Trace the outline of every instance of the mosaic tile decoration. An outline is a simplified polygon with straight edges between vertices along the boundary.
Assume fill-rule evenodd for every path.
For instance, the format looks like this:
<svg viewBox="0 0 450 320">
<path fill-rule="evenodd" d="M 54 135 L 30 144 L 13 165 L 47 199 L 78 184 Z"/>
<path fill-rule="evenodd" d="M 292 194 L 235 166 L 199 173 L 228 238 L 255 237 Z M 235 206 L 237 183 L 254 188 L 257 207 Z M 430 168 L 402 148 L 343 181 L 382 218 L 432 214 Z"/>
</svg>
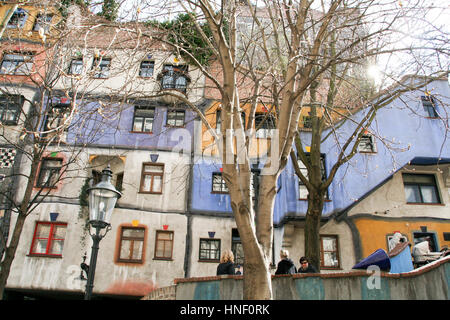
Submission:
<svg viewBox="0 0 450 320">
<path fill-rule="evenodd" d="M 0 148 L 0 168 L 11 168 L 14 162 L 14 159 L 16 154 L 16 150 L 13 148 Z"/>
</svg>

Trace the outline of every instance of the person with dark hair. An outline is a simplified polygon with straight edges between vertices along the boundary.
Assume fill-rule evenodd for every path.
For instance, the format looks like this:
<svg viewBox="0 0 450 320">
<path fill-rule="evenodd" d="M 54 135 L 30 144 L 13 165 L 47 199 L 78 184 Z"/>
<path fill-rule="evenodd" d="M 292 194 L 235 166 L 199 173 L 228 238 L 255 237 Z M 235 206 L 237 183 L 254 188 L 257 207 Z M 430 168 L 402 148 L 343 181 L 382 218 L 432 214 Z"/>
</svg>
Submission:
<svg viewBox="0 0 450 320">
<path fill-rule="evenodd" d="M 311 265 L 309 265 L 308 259 L 305 257 L 301 257 L 299 261 L 300 262 L 300 266 L 298 270 L 298 273 L 317 273 L 317 270 Z"/>
<path fill-rule="evenodd" d="M 284 274 L 295 274 L 297 271 L 295 266 L 293 262 L 289 257 L 289 251 L 287 250 L 281 250 L 280 252 L 280 256 L 281 260 L 279 262 L 277 266 L 277 271 L 276 269 L 275 275 Z"/>
</svg>

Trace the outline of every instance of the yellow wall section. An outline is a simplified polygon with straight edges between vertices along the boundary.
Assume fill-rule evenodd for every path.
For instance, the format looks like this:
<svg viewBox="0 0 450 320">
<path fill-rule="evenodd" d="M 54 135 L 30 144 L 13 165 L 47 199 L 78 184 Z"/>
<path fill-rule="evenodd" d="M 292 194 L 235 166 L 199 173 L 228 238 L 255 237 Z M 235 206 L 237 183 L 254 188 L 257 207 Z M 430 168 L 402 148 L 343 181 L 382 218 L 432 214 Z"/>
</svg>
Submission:
<svg viewBox="0 0 450 320">
<path fill-rule="evenodd" d="M 413 232 L 420 232 L 420 226 L 427 226 L 427 232 L 435 232 L 438 240 L 439 250 L 445 245 L 450 246 L 450 241 L 445 241 L 443 237 L 443 232 L 450 232 L 450 223 L 427 220 L 404 220 L 386 221 L 376 220 L 368 218 L 358 218 L 354 220 L 355 225 L 359 232 L 363 257 L 365 258 L 379 248 L 388 250 L 387 243 L 387 235 L 391 235 L 397 230 L 407 237 L 411 244 L 413 245 Z"/>
</svg>

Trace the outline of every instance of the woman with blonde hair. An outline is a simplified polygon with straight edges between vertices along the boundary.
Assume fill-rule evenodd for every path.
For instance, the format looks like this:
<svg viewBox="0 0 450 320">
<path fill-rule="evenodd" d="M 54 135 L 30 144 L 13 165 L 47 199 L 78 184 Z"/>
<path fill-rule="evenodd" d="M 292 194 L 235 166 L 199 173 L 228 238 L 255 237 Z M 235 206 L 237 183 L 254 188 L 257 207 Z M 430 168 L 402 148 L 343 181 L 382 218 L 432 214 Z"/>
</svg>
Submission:
<svg viewBox="0 0 450 320">
<path fill-rule="evenodd" d="M 222 254 L 220 261 L 220 263 L 217 268 L 217 275 L 224 275 L 229 274 L 234 275 L 235 273 L 234 259 L 234 255 L 232 251 L 230 250 L 225 250 Z"/>
</svg>

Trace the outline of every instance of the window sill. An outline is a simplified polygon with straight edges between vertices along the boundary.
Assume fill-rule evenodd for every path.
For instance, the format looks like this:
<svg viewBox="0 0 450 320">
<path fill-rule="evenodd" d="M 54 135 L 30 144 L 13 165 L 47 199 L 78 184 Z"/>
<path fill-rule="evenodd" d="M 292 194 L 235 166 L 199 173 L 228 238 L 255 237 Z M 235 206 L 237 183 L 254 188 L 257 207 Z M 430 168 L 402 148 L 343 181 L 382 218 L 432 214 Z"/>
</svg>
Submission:
<svg viewBox="0 0 450 320">
<path fill-rule="evenodd" d="M 139 265 L 143 265 L 144 263 L 144 261 L 140 260 L 139 261 L 127 260 L 117 260 L 116 263 L 126 264 Z"/>
<path fill-rule="evenodd" d="M 223 192 L 215 191 L 211 191 L 211 194 L 223 194 L 227 195 L 230 193 L 228 192 Z"/>
<path fill-rule="evenodd" d="M 406 202 L 407 205 L 424 205 L 439 206 L 445 206 L 445 204 L 441 203 L 416 203 Z"/>
<path fill-rule="evenodd" d="M 374 155 L 378 153 L 375 151 L 359 151 L 357 152 L 361 154 Z"/>
<path fill-rule="evenodd" d="M 165 127 L 168 128 L 185 128 L 185 125 L 179 126 L 167 125 L 166 123 Z"/>
<path fill-rule="evenodd" d="M 150 76 L 146 77 L 142 76 L 139 75 L 138 78 L 144 80 L 154 79 L 154 76 Z"/>
<path fill-rule="evenodd" d="M 162 195 L 162 192 L 156 192 L 142 191 L 137 192 L 140 194 L 149 194 Z"/>
<path fill-rule="evenodd" d="M 220 260 L 205 260 L 199 259 L 198 262 L 213 263 L 220 263 Z"/>
<path fill-rule="evenodd" d="M 153 260 L 162 261 L 175 261 L 171 258 L 162 258 L 154 257 Z"/>
<path fill-rule="evenodd" d="M 308 199 L 306 198 L 300 198 L 297 200 L 302 201 L 308 201 Z M 332 202 L 332 200 L 328 199 L 324 199 L 324 202 Z"/>
<path fill-rule="evenodd" d="M 28 256 L 26 257 L 43 257 L 47 258 L 62 259 L 62 255 L 57 255 L 43 254 L 31 253 L 26 255 Z"/>
<path fill-rule="evenodd" d="M 129 133 L 138 134 L 153 134 L 153 131 L 148 132 L 146 131 L 129 131 Z"/>
</svg>

